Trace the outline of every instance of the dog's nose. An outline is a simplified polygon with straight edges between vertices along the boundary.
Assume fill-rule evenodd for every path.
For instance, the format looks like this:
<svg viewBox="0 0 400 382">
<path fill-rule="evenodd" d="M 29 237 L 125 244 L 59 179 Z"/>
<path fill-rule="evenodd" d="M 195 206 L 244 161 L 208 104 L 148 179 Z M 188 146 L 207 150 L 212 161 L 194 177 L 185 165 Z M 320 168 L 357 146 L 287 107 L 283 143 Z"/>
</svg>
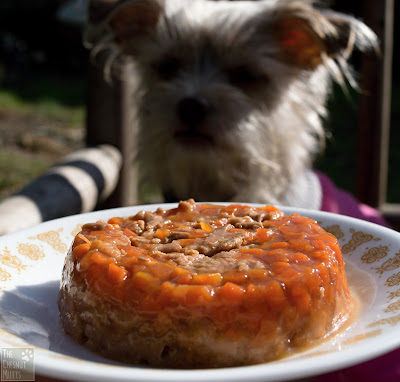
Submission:
<svg viewBox="0 0 400 382">
<path fill-rule="evenodd" d="M 200 97 L 193 97 L 192 96 L 183 98 L 178 104 L 177 107 L 177 113 L 181 121 L 190 128 L 194 128 L 203 122 L 208 112 L 210 107 L 209 103 L 206 98 Z"/>
</svg>

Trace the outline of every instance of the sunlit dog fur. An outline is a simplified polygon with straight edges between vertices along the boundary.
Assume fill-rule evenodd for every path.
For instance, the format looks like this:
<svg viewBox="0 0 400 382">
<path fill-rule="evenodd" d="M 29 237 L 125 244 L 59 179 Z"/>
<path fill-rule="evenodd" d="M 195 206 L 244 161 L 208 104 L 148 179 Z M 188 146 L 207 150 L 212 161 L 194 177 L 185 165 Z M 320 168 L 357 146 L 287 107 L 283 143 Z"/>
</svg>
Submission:
<svg viewBox="0 0 400 382">
<path fill-rule="evenodd" d="M 139 87 L 132 100 L 139 128 L 137 159 L 142 173 L 163 192 L 169 200 L 193 198 L 199 201 L 242 201 L 266 203 L 280 203 L 291 180 L 312 166 L 313 160 L 324 145 L 325 134 L 322 122 L 326 116 L 326 103 L 333 81 L 353 85 L 353 77 L 347 61 L 355 47 L 363 51 L 377 47 L 376 36 L 367 26 L 354 18 L 316 5 L 307 0 L 227 1 L 193 0 L 132 0 L 122 1 L 108 11 L 102 22 L 89 25 L 87 36 L 92 45 L 93 56 L 102 51 L 109 52 L 109 62 L 112 68 L 123 58 L 129 57 L 134 63 L 131 75 L 139 80 Z"/>
</svg>

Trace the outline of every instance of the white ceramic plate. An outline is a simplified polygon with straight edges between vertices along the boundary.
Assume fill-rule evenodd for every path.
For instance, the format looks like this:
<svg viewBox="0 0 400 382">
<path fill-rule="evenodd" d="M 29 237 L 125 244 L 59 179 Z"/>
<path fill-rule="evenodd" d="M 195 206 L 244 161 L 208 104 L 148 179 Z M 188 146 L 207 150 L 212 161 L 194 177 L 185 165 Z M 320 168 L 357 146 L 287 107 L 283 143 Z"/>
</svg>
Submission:
<svg viewBox="0 0 400 382">
<path fill-rule="evenodd" d="M 351 286 L 360 296 L 362 306 L 358 319 L 349 327 L 326 343 L 282 360 L 248 367 L 198 370 L 167 370 L 121 365 L 96 356 L 75 343 L 63 333 L 59 323 L 57 301 L 60 277 L 65 255 L 74 237 L 84 223 L 107 219 L 114 216 L 129 216 L 141 209 L 154 210 L 159 205 L 148 205 L 99 211 L 55 220 L 0 238 L 0 347 L 34 347 L 36 374 L 72 380 L 101 381 L 169 382 L 256 381 L 285 381 L 317 375 L 353 365 L 376 357 L 400 346 L 400 233 L 366 222 L 333 214 L 290 208 L 281 208 L 286 214 L 297 212 L 315 219 L 326 229 L 337 236 L 341 245 Z M 175 204 L 164 205 L 163 208 L 173 208 Z"/>
</svg>

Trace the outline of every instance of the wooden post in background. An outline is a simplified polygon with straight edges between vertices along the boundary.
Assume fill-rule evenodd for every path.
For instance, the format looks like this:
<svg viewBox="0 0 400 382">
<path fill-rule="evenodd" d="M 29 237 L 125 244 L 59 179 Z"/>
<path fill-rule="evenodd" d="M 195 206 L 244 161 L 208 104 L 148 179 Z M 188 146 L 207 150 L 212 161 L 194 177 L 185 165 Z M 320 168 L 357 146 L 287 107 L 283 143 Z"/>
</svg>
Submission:
<svg viewBox="0 0 400 382">
<path fill-rule="evenodd" d="M 103 68 L 89 62 L 88 75 L 87 100 L 87 136 L 86 140 L 88 145 L 110 144 L 118 148 L 122 154 L 123 162 L 118 184 L 114 192 L 108 199 L 103 207 L 105 208 L 132 205 L 137 203 L 138 198 L 137 191 L 137 170 L 134 162 L 134 158 L 136 150 L 136 134 L 135 127 L 132 120 L 132 109 L 129 104 L 132 97 L 132 86 L 128 81 L 124 81 L 124 77 L 128 68 L 122 68 L 122 79 L 113 78 L 112 83 L 107 83 L 103 77 Z"/>
<path fill-rule="evenodd" d="M 87 82 L 87 132 L 86 141 L 87 145 L 111 144 L 119 149 L 123 157 L 123 163 L 119 182 L 114 192 L 102 207 L 106 208 L 124 206 L 136 204 L 138 200 L 137 189 L 137 170 L 134 164 L 134 158 L 136 150 L 136 127 L 133 122 L 133 111 L 132 98 L 135 84 L 128 80 L 128 73 L 131 69 L 129 63 L 124 63 L 118 69 L 118 75 L 112 74 L 111 82 L 104 79 L 104 65 L 106 58 L 100 55 L 93 63 L 89 58 Z M 89 0 L 88 17 L 89 23 L 94 25 L 102 20 L 109 10 L 114 7 L 118 0 Z"/>
<path fill-rule="evenodd" d="M 394 0 L 364 0 L 363 5 L 363 21 L 375 31 L 381 43 L 382 56 L 364 55 L 362 59 L 361 78 L 361 91 L 359 112 L 358 131 L 359 143 L 357 159 L 357 188 L 356 193 L 359 200 L 374 207 L 381 208 L 386 201 L 388 164 L 389 144 L 391 91 L 393 40 Z"/>
</svg>

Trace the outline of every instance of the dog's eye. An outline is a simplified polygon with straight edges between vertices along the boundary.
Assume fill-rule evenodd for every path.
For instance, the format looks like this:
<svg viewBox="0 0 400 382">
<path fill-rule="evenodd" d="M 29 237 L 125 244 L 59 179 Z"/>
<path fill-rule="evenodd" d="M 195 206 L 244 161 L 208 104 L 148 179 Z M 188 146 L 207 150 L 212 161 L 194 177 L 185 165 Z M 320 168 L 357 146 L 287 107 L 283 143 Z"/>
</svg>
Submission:
<svg viewBox="0 0 400 382">
<path fill-rule="evenodd" d="M 168 80 L 174 78 L 178 72 L 180 68 L 181 64 L 178 59 L 171 57 L 166 57 L 163 59 L 153 64 L 153 68 L 160 77 L 160 78 L 164 80 Z"/>
<path fill-rule="evenodd" d="M 228 78 L 231 83 L 236 86 L 242 87 L 246 87 L 250 86 L 259 85 L 267 81 L 267 77 L 255 71 L 250 68 L 243 66 L 232 68 L 228 71 Z"/>
</svg>

